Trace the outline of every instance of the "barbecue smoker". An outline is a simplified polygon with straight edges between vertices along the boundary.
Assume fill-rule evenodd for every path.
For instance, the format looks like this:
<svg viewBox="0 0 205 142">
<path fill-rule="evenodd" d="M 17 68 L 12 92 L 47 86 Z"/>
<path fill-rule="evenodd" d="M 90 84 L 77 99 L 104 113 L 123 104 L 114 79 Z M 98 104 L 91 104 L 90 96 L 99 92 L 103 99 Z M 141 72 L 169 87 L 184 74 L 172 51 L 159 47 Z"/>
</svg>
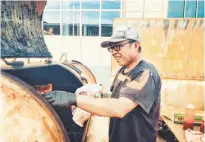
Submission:
<svg viewBox="0 0 205 142">
<path fill-rule="evenodd" d="M 34 86 L 52 84 L 52 90 L 60 90 L 72 92 L 76 92 L 76 89 L 88 83 L 96 83 L 96 80 L 91 71 L 85 66 L 79 62 L 75 61 L 67 61 L 62 63 L 52 62 L 50 59 L 52 56 L 48 50 L 45 43 L 41 26 L 43 12 L 46 2 L 44 1 L 1 1 L 1 78 L 0 87 L 1 85 L 0 102 L 0 141 L 4 142 L 8 141 L 17 142 L 29 141 L 42 142 L 67 142 L 96 141 L 91 139 L 94 137 L 98 140 L 103 134 L 96 136 L 94 131 L 92 132 L 95 127 L 94 124 L 89 123 L 96 120 L 96 116 L 89 119 L 83 127 L 78 126 L 72 119 L 71 108 L 54 107 L 50 106 L 35 88 Z M 19 58 L 23 59 L 34 58 L 45 58 L 46 62 L 30 63 L 23 61 L 18 61 Z M 107 117 L 105 123 L 108 124 Z M 102 125 L 105 125 L 101 122 Z"/>
</svg>

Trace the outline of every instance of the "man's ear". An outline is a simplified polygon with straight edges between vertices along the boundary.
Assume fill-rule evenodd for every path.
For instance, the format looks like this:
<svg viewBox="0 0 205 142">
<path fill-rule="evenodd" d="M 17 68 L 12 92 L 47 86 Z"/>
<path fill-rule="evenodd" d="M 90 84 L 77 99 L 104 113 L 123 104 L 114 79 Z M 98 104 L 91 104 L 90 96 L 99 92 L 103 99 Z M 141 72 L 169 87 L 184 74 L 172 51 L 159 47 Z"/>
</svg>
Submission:
<svg viewBox="0 0 205 142">
<path fill-rule="evenodd" d="M 139 45 L 140 46 L 138 42 L 135 42 L 135 50 L 137 53 L 139 49 Z"/>
</svg>

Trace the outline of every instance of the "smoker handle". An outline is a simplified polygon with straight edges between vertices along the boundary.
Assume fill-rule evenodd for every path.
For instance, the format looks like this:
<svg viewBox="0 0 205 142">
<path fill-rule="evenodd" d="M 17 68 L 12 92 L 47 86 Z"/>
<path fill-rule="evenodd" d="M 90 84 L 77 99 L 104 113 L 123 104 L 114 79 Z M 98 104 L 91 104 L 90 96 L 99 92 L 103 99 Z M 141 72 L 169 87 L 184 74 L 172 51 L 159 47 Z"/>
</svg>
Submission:
<svg viewBox="0 0 205 142">
<path fill-rule="evenodd" d="M 64 63 L 64 65 L 68 66 L 74 70 L 79 73 L 80 77 L 80 79 L 86 83 L 88 83 L 88 81 L 84 76 L 82 73 L 82 71 L 77 68 L 73 65 L 72 64 L 68 64 Z"/>
</svg>

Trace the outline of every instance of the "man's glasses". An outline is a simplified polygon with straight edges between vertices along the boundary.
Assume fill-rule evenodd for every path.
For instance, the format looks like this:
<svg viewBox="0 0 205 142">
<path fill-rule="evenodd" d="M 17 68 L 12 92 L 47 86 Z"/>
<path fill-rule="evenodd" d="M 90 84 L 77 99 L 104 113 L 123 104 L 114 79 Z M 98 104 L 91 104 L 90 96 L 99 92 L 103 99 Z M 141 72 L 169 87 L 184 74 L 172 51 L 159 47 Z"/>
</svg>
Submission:
<svg viewBox="0 0 205 142">
<path fill-rule="evenodd" d="M 120 51 L 120 48 L 127 44 L 130 44 L 135 42 L 135 40 L 132 40 L 123 44 L 116 45 L 112 46 L 109 48 L 108 49 L 109 52 L 112 52 L 113 50 L 118 51 Z"/>
</svg>

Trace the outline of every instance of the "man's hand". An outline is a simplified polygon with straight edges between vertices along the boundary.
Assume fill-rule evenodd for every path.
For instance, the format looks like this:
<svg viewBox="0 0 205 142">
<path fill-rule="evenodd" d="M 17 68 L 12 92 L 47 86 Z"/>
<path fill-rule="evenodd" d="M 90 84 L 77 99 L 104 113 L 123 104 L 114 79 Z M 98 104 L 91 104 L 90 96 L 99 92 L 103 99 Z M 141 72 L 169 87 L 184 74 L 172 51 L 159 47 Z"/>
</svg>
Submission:
<svg viewBox="0 0 205 142">
<path fill-rule="evenodd" d="M 76 105 L 76 97 L 75 93 L 72 93 L 64 91 L 53 91 L 49 92 L 43 95 L 48 102 L 52 105 L 55 106 L 59 106 L 63 107 L 65 106 Z"/>
</svg>

